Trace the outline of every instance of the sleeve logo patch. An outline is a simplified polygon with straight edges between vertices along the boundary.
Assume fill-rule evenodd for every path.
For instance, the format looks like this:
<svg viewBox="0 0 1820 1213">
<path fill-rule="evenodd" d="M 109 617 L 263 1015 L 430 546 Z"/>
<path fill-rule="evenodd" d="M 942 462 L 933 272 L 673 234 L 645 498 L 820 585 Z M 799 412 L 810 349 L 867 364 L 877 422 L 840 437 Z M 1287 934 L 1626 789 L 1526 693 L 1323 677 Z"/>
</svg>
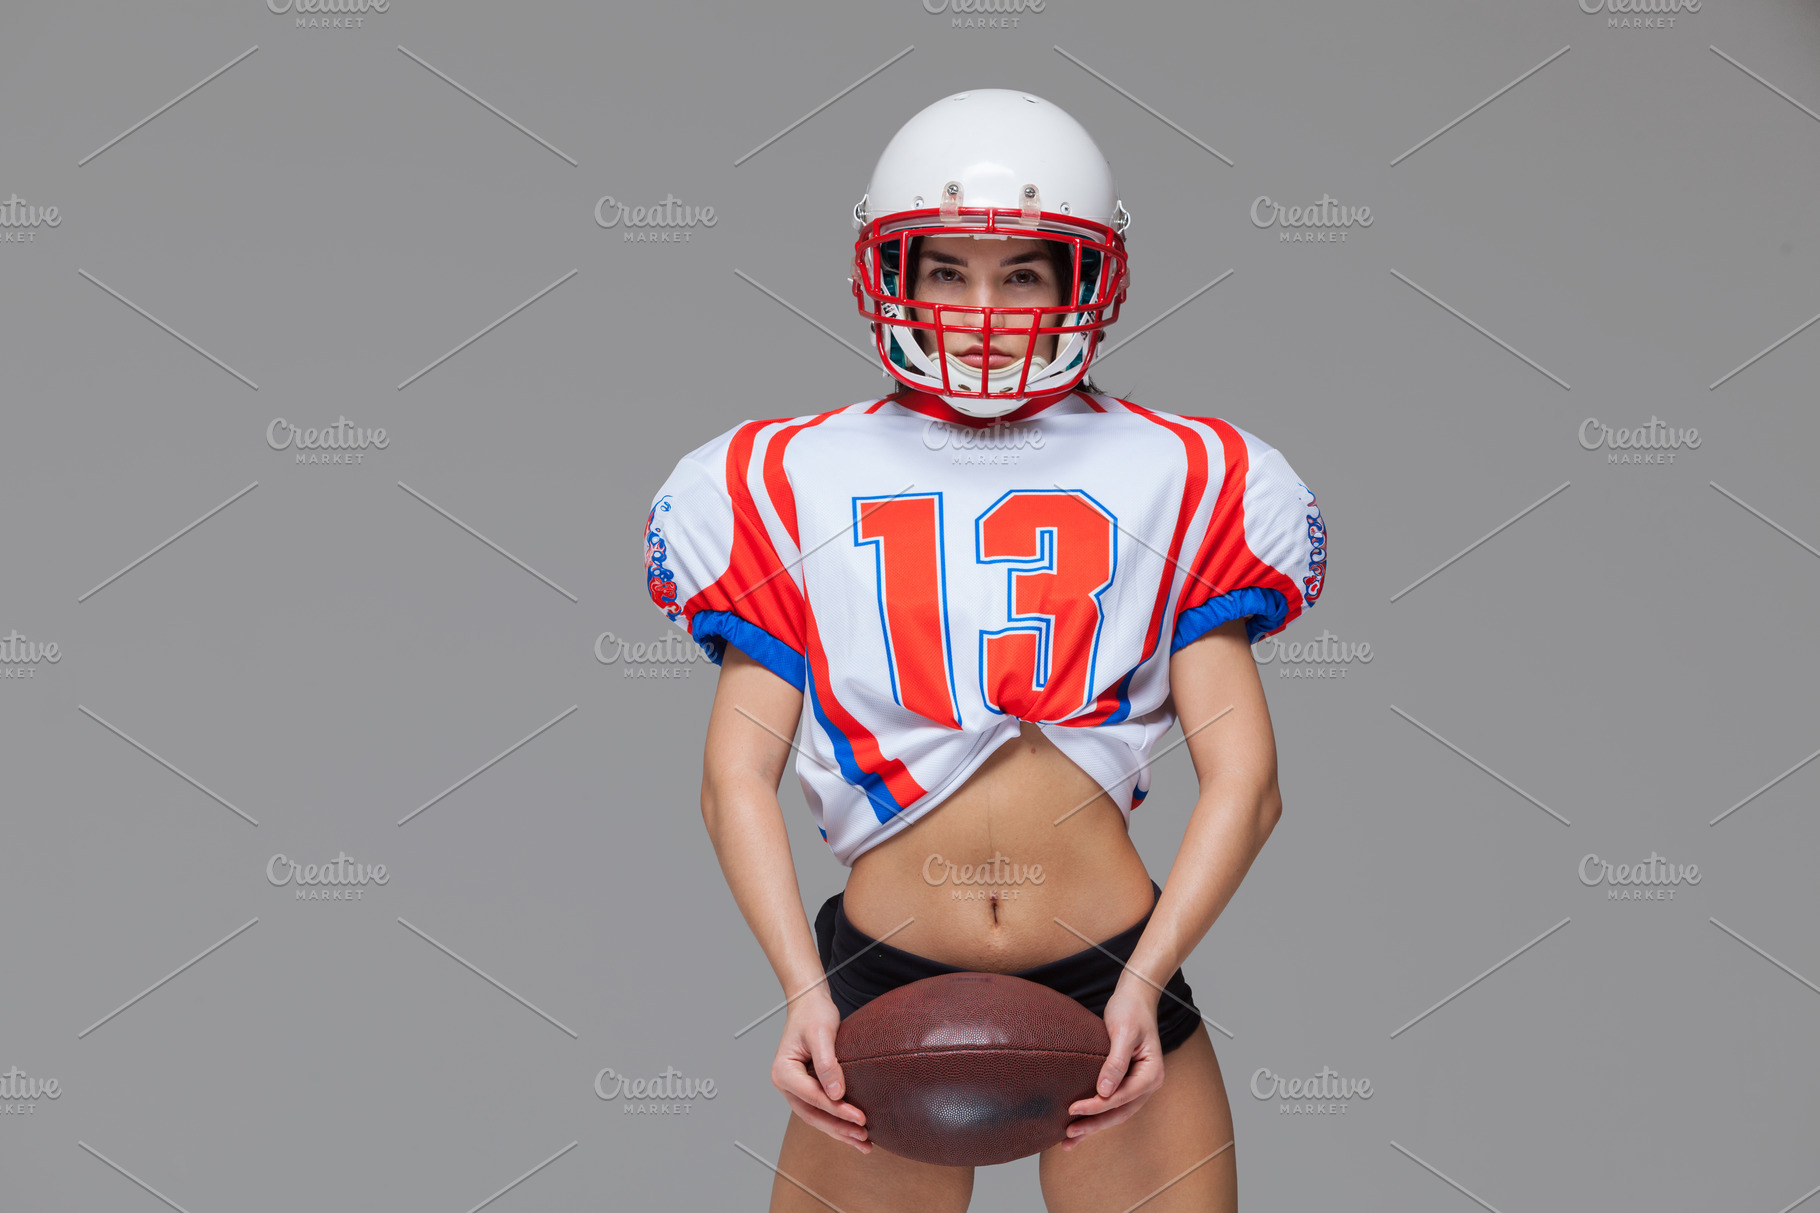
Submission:
<svg viewBox="0 0 1820 1213">
<path fill-rule="evenodd" d="M 1326 565 L 1326 534 L 1324 522 L 1312 492 L 1308 506 L 1314 511 L 1306 516 L 1311 552 L 1309 563 L 1309 574 L 1302 579 L 1304 604 L 1311 606 L 1317 601 L 1323 589 Z"/>
<path fill-rule="evenodd" d="M 666 565 L 667 543 L 656 517 L 659 512 L 668 512 L 671 508 L 669 495 L 665 495 L 654 504 L 648 516 L 645 530 L 647 583 L 650 598 L 674 622 L 682 621 L 682 612 L 676 601 L 677 586 L 673 575 Z"/>
</svg>

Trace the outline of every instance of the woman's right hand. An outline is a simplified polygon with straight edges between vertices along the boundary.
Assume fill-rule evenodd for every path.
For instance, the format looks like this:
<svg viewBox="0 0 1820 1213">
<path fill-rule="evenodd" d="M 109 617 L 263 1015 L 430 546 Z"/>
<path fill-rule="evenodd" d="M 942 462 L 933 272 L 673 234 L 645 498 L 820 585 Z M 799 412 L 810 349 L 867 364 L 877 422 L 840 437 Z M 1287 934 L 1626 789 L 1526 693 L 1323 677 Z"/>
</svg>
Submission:
<svg viewBox="0 0 1820 1213">
<path fill-rule="evenodd" d="M 812 1126 L 868 1154 L 873 1149 L 864 1127 L 865 1115 L 859 1108 L 842 1100 L 844 1085 L 834 1049 L 835 1034 L 840 1022 L 839 1011 L 824 987 L 819 987 L 795 1000 L 788 1009 L 785 1027 L 770 1073 L 774 1085 L 783 1095 L 793 1112 Z"/>
</svg>

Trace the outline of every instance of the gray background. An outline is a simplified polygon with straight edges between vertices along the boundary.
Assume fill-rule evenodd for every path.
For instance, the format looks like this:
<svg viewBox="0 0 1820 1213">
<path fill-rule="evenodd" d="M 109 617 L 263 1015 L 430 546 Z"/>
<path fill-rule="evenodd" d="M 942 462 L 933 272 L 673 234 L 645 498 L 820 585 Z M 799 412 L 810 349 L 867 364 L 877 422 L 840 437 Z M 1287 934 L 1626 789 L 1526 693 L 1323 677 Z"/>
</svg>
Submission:
<svg viewBox="0 0 1820 1213">
<path fill-rule="evenodd" d="M 1819 762 L 1707 824 L 1820 747 L 1815 384 L 1820 326 L 1712 384 L 1820 311 L 1820 4 L 1710 0 L 1666 29 L 1617 29 L 1573 1 L 1173 6 L 1052 0 L 1008 29 L 961 29 L 915 0 L 886 3 L 394 5 L 350 30 L 307 30 L 255 0 L 224 3 L 8 5 L 0 23 L 0 195 L 59 208 L 61 223 L 0 247 L 1 625 L 63 654 L 0 682 L 0 1067 L 60 1081 L 62 1096 L 0 1116 L 0 1209 L 84 1210 L 227 1209 L 469 1210 L 573 1144 L 488 1209 L 762 1208 L 776 1155 L 788 1112 L 766 1078 L 781 1018 L 735 1039 L 779 994 L 722 881 L 696 811 L 710 667 L 602 664 L 595 639 L 663 637 L 638 572 L 645 509 L 675 458 L 743 419 L 821 412 L 882 391 L 880 373 L 733 274 L 737 268 L 851 342 L 865 338 L 844 281 L 852 208 L 889 133 L 928 101 L 971 86 L 1028 88 L 1076 114 L 1106 149 L 1131 213 L 1135 286 L 1116 341 L 1230 268 L 1233 275 L 1103 362 L 1101 386 L 1157 409 L 1224 416 L 1283 450 L 1324 507 L 1331 573 L 1319 608 L 1282 637 L 1371 643 L 1341 679 L 1267 679 L 1287 811 L 1241 891 L 1185 968 L 1216 1033 L 1235 1114 L 1243 1208 L 1430 1211 L 1559 1209 L 1786 1210 L 1820 1184 Z M 1653 850 L 1704 875 L 1670 901 L 1613 903 L 1575 878 L 1581 855 L 1640 861 Z M 357 466 L 301 468 L 263 441 L 273 418 L 322 427 L 342 416 L 392 437 Z M 392 873 L 356 903 L 299 902 L 264 878 L 272 854 L 321 863 L 343 852 Z M 1575 440 L 1584 419 L 1638 426 L 1653 416 L 1703 435 L 1670 466 L 1610 466 Z M 1326 193 L 1375 216 L 1340 244 L 1286 244 L 1248 220 L 1254 197 L 1309 203 Z M 630 244 L 592 221 L 598 197 L 649 205 L 670 194 L 719 216 L 685 243 Z M 1133 834 L 1160 880 L 1194 801 L 1181 748 L 1161 761 Z M 1306 1077 L 1326 1065 L 1375 1089 L 1339 1113 L 1293 1116 L 1248 1092 L 1255 1069 Z M 671 1114 L 633 1115 L 592 1087 L 601 1068 L 714 1079 L 720 1093 Z M 808 907 L 843 883 L 788 776 L 783 792 Z M 980 1171 L 975 1208 L 1040 1209 L 1030 1161 Z M 737 167 L 733 162 L 909 45 L 912 52 Z M 1403 152 L 1566 46 L 1572 49 L 1393 167 Z M 257 51 L 80 167 L 82 159 L 255 44 Z M 1570 486 L 1393 603 L 1392 596 L 1565 482 Z M 1058 46 L 1234 161 L 1227 165 L 1055 50 Z M 1404 1032 L 1396 1029 L 1563 920 L 1571 921 Z M 573 270 L 576 274 L 401 390 L 400 383 Z M 1392 710 L 1392 705 L 1571 822 L 1565 825 Z M 256 487 L 92 595 L 89 591 L 255 481 Z M 399 827 L 397 821 L 557 717 L 557 722 Z M 1398 273 L 1571 386 L 1565 388 L 1425 297 Z M 253 389 L 108 293 L 113 291 L 258 385 Z M 90 1032 L 89 1026 L 219 942 L 220 946 Z M 512 126 L 410 57 L 414 55 L 563 153 Z M 255 827 L 120 734 L 259 821 Z"/>
</svg>

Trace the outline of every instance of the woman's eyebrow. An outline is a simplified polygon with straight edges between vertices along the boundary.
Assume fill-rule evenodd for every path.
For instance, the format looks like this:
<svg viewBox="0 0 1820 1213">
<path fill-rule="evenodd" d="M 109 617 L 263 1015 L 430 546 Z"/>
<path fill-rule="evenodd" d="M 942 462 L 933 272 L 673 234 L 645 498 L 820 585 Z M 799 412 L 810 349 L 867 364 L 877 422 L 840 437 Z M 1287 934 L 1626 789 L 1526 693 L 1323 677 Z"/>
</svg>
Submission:
<svg viewBox="0 0 1820 1213">
<path fill-rule="evenodd" d="M 1048 253 L 1038 250 L 1033 250 L 1003 259 L 999 264 L 1001 268 L 1034 261 L 1048 261 Z M 930 249 L 920 254 L 924 259 L 948 265 L 965 266 L 969 263 L 963 258 L 950 254 Z"/>
</svg>

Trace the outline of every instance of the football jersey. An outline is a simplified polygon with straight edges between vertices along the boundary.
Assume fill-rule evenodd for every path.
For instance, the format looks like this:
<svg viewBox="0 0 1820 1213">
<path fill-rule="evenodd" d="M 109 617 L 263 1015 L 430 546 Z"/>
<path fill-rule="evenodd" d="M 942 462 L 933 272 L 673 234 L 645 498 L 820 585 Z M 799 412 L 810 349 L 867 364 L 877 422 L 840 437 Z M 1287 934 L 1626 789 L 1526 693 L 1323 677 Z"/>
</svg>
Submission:
<svg viewBox="0 0 1820 1213">
<path fill-rule="evenodd" d="M 964 416 L 934 396 L 910 390 L 817 415 L 743 422 L 684 456 L 654 498 L 646 522 L 646 576 L 651 599 L 719 664 L 728 643 L 804 692 L 809 717 L 795 767 L 823 838 L 844 865 L 934 810 L 1028 719 L 1102 787 L 1127 818 L 1150 789 L 1149 754 L 1175 721 L 1167 671 L 1171 654 L 1223 623 L 1243 617 L 1251 643 L 1279 631 L 1319 599 L 1326 570 L 1326 530 L 1315 498 L 1276 449 L 1225 420 L 1179 416 L 1085 390 L 1028 402 L 995 424 Z"/>
</svg>

